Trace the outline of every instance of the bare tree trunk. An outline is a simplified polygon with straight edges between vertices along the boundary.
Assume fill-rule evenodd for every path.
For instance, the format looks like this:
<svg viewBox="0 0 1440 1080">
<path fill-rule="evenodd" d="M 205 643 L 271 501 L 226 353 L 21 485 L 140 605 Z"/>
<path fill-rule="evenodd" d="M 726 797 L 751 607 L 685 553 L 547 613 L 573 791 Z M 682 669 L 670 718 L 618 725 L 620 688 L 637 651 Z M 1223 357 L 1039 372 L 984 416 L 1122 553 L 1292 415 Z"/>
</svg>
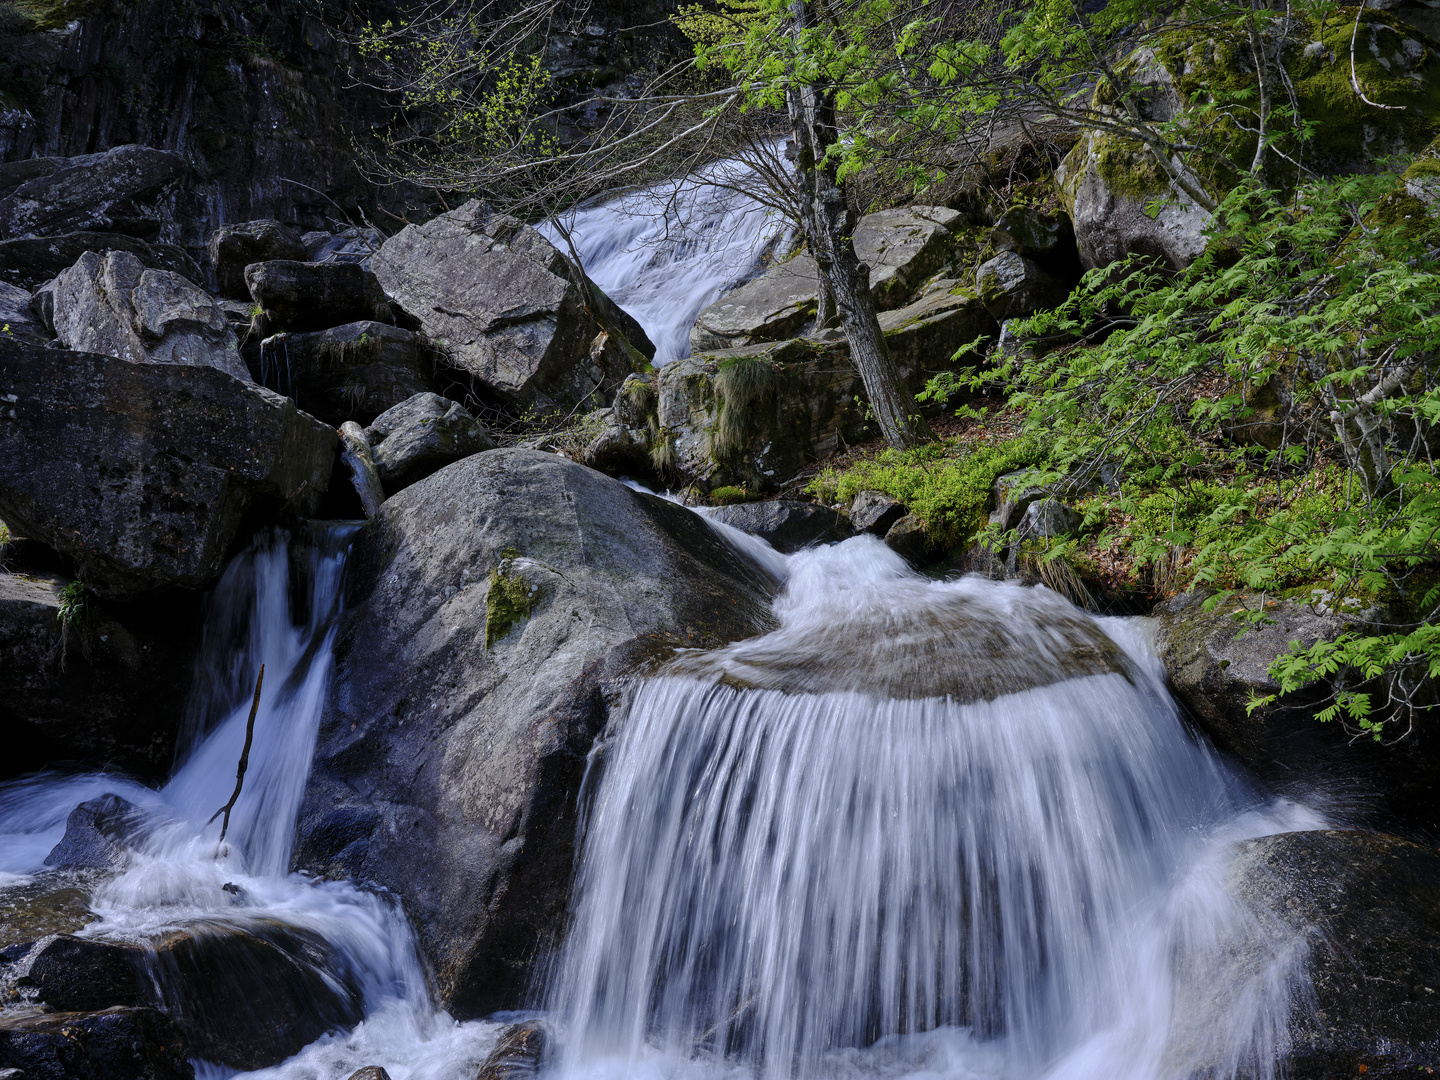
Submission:
<svg viewBox="0 0 1440 1080">
<path fill-rule="evenodd" d="M 895 367 L 882 333 L 870 289 L 869 267 L 859 261 L 853 246 L 854 217 L 833 166 L 825 163 L 826 151 L 839 140 L 832 91 L 822 86 L 801 83 L 788 89 L 787 102 L 796 142 L 801 224 L 819 271 L 822 321 L 829 315 L 830 302 L 834 304 L 849 342 L 852 360 L 861 377 L 873 413 L 888 444 L 904 450 L 930 441 L 933 437 L 910 392 Z M 809 0 L 792 0 L 793 32 L 798 37 L 811 22 Z"/>
</svg>

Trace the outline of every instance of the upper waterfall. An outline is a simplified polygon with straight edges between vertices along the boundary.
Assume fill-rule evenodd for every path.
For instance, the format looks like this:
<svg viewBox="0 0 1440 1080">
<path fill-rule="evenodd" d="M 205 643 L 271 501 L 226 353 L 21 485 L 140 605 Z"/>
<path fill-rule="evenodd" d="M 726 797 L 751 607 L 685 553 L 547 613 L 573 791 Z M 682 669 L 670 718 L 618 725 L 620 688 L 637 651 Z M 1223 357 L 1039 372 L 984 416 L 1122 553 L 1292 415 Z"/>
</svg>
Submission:
<svg viewBox="0 0 1440 1080">
<path fill-rule="evenodd" d="M 762 182 L 753 169 L 739 161 L 727 160 L 712 164 L 680 180 L 636 190 L 561 215 L 585 271 L 608 296 L 638 320 L 656 347 L 655 364 L 661 364 L 690 355 L 689 334 L 701 310 L 760 270 L 763 258 L 785 244 L 789 228 L 774 212 L 746 193 Z M 568 251 L 566 240 L 553 221 L 538 227 L 561 251 Z"/>
</svg>

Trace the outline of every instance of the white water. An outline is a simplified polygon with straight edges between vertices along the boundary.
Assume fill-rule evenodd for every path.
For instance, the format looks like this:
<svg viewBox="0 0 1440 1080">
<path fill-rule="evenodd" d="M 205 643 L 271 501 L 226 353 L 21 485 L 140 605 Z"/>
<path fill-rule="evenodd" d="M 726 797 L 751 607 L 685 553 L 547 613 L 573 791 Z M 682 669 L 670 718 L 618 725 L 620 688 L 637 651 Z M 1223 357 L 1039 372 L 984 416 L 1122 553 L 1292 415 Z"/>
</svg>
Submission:
<svg viewBox="0 0 1440 1080">
<path fill-rule="evenodd" d="M 1271 1074 L 1305 953 L 1303 941 L 1263 926 L 1229 894 L 1226 853 L 1236 839 L 1324 824 L 1307 808 L 1266 798 L 1185 733 L 1138 623 L 1091 619 L 1048 591 L 972 579 L 939 583 L 919 577 L 874 537 L 783 557 L 752 537 L 716 528 L 784 581 L 774 633 L 709 653 L 689 653 L 637 690 L 608 736 L 576 881 L 574 928 L 549 980 L 548 1016 L 556 1037 L 546 1080 L 770 1080 L 774 1078 L 961 1080 L 1155 1080 Z M 362 990 L 366 1019 L 352 1031 L 327 1036 L 260 1076 L 281 1080 L 342 1080 L 363 1064 L 381 1064 L 395 1080 L 469 1080 L 496 1041 L 497 1022 L 458 1023 L 432 1006 L 411 930 L 389 897 L 287 873 L 295 822 L 329 680 L 345 538 L 336 534 L 312 553 L 298 613 L 285 546 L 263 543 L 231 565 L 212 602 L 184 761 L 159 792 L 111 775 L 36 776 L 0 788 L 0 884 L 37 873 L 75 804 L 112 790 L 145 809 L 157 827 L 126 870 L 99 889 L 89 934 L 145 940 L 190 923 L 248 926 L 269 918 L 321 935 Z M 264 661 L 267 675 L 246 782 L 223 849 L 208 818 L 231 792 L 255 673 Z M 197 1062 L 204 1080 L 233 1076 L 234 1070 Z M 992 696 L 994 685 L 1030 688 Z"/>
<path fill-rule="evenodd" d="M 1054 666 L 1058 624 L 1086 618 L 1048 592 L 983 581 L 925 582 L 872 537 L 792 556 L 776 633 L 673 665 L 684 674 L 650 680 L 637 692 L 609 748 L 578 875 L 576 920 L 551 985 L 560 1077 L 593 1080 L 626 1077 L 920 1077 L 1187 1078 L 1198 1069 L 1268 1075 L 1279 1050 L 1304 943 L 1261 925 L 1227 893 L 1225 851 L 1237 839 L 1321 824 L 1303 807 L 1265 800 L 1184 732 L 1149 646 L 1122 622 L 1105 625 L 1129 654 L 1119 673 L 1093 674 L 968 704 L 896 691 L 889 668 L 897 647 L 937 660 L 950 648 L 960 657 L 1000 626 L 1027 645 L 998 660 L 1022 686 L 1026 672 Z M 850 689 L 796 693 L 812 665 Z M 784 689 L 740 690 L 716 682 L 722 676 L 763 684 L 778 669 Z M 992 675 L 955 671 L 959 688 Z"/>
<path fill-rule="evenodd" d="M 191 751 L 160 791 L 107 774 L 29 777 L 0 787 L 0 886 L 43 872 L 43 858 L 63 834 L 67 814 L 80 802 L 114 791 L 144 809 L 154 830 L 121 874 L 102 884 L 90 902 L 99 917 L 83 934 L 144 941 L 189 924 L 262 928 L 268 919 L 316 933 L 334 949 L 342 972 L 362 990 L 366 1019 L 351 1032 L 324 1037 L 281 1065 L 249 1075 L 297 1080 L 340 1080 L 364 1064 L 383 1064 L 394 1080 L 443 1080 L 472 1074 L 492 1048 L 498 1024 L 459 1024 L 433 1007 L 411 930 L 394 901 L 341 882 L 325 882 L 287 873 L 296 823 L 331 673 L 332 646 L 348 532 L 339 529 L 310 551 L 301 611 L 292 611 L 289 555 L 284 539 L 261 543 L 232 562 L 214 595 L 204 634 L 190 729 L 181 740 Z M 206 823 L 232 792 L 255 679 L 262 662 L 266 673 L 246 778 L 223 847 L 217 845 L 220 822 Z M 237 1070 L 197 1060 L 197 1077 L 210 1080 L 237 1075 Z"/>
<path fill-rule="evenodd" d="M 609 297 L 639 321 L 656 347 L 655 364 L 663 364 L 690 355 L 689 335 L 699 311 L 758 272 L 762 258 L 784 244 L 788 229 L 776 215 L 754 199 L 732 188 L 753 188 L 759 181 L 748 167 L 734 160 L 712 164 L 683 180 L 630 193 L 567 213 L 562 219 L 586 272 Z M 539 230 L 563 251 L 569 249 L 555 224 L 546 222 Z"/>
</svg>

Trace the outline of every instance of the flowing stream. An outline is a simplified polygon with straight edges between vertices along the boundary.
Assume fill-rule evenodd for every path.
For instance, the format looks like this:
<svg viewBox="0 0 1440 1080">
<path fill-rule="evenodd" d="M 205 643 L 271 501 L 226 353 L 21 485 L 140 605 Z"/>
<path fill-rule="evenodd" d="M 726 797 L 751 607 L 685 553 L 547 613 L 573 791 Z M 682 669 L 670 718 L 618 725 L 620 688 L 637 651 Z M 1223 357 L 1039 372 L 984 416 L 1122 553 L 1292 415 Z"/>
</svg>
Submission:
<svg viewBox="0 0 1440 1080">
<path fill-rule="evenodd" d="M 561 219 L 584 269 L 602 290 L 641 324 L 656 347 L 654 362 L 661 365 L 690 355 L 689 334 L 700 310 L 757 273 L 765 256 L 779 254 L 788 237 L 788 228 L 777 215 L 743 191 L 755 183 L 751 169 L 737 161 L 720 161 L 671 184 L 635 191 L 569 212 Z M 539 230 L 563 251 L 568 249 L 560 229 L 548 222 Z"/>
<path fill-rule="evenodd" d="M 724 536 L 783 580 L 774 633 L 709 653 L 685 653 L 630 694 L 595 754 L 568 936 L 535 999 L 554 1037 L 543 1070 L 552 1080 L 846 1080 L 850 1078 L 1124 1080 L 1271 1075 L 1294 994 L 1303 992 L 1304 943 L 1259 922 L 1230 895 L 1225 852 L 1236 839 L 1324 824 L 1307 807 L 1267 798 L 1185 730 L 1139 622 L 1094 619 L 1047 591 L 973 579 L 928 581 L 870 536 L 789 556 L 717 523 Z M 143 810 L 149 832 L 128 867 L 99 886 L 85 935 L 154 942 L 179 927 L 283 923 L 319 936 L 362 999 L 364 1020 L 255 1075 L 280 1080 L 342 1080 L 361 1065 L 382 1065 L 394 1080 L 472 1080 L 506 1018 L 459 1023 L 433 1006 L 412 931 L 391 897 L 288 872 L 292 842 L 330 675 L 349 528 L 339 526 L 303 547 L 269 536 L 234 561 L 212 598 L 177 770 L 158 791 L 110 774 L 43 774 L 0 785 L 0 887 L 36 876 L 76 804 L 113 791 Z M 695 312 L 750 272 L 784 235 L 760 204 L 705 184 L 703 178 L 676 191 L 640 193 L 577 212 L 569 228 L 589 273 L 647 327 L 662 362 L 686 355 Z M 267 671 L 248 772 L 223 847 L 210 817 L 231 792 L 256 675 Z M 198 1060 L 197 1075 L 216 1080 L 236 1071 Z"/>
</svg>

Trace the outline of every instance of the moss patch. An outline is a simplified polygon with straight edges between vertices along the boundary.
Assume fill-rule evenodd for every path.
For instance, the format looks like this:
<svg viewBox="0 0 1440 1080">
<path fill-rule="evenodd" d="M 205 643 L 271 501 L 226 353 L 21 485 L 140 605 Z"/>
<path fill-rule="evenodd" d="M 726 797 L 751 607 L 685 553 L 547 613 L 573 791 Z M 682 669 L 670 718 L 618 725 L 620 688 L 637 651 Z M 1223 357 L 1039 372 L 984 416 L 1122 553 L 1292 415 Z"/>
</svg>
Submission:
<svg viewBox="0 0 1440 1080">
<path fill-rule="evenodd" d="M 487 649 L 506 636 L 516 623 L 522 622 L 530 617 L 540 596 L 540 588 L 520 574 L 505 572 L 509 562 L 508 558 L 490 574 L 487 582 L 485 640 Z"/>
</svg>

